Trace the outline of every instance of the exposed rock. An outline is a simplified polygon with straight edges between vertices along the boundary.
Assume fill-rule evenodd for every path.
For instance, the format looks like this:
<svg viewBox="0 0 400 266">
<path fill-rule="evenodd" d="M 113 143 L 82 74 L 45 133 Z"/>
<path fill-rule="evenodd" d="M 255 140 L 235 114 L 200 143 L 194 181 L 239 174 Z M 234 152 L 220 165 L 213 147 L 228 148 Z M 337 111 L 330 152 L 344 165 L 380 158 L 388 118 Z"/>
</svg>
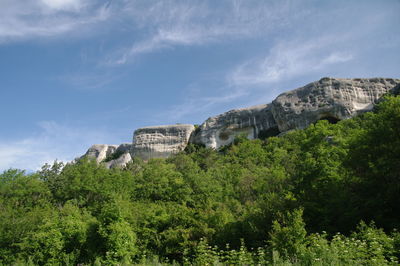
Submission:
<svg viewBox="0 0 400 266">
<path fill-rule="evenodd" d="M 194 125 L 182 124 L 178 124 L 176 125 L 154 126 L 137 129 L 134 133 L 131 155 L 134 157 L 139 157 L 145 160 L 152 158 L 165 158 L 173 154 L 183 150 L 187 146 L 190 136 L 194 129 Z"/>
<path fill-rule="evenodd" d="M 231 143 L 237 135 L 243 133 L 247 135 L 249 139 L 266 137 L 281 134 L 290 130 L 295 129 L 304 128 L 313 123 L 321 119 L 326 119 L 332 123 L 352 117 L 362 112 L 371 110 L 380 97 L 384 94 L 399 87 L 400 79 L 394 79 L 375 78 L 367 79 L 346 79 L 322 78 L 322 79 L 295 90 L 284 93 L 278 96 L 271 104 L 255 106 L 241 109 L 233 110 L 217 116 L 209 118 L 202 124 L 191 139 L 191 142 L 205 145 L 206 147 L 217 148 Z"/>
<path fill-rule="evenodd" d="M 117 149 L 118 145 L 97 144 L 96 144 L 90 147 L 83 157 L 93 158 L 95 159 L 97 163 L 99 163 L 103 161 L 109 156 L 114 153 Z"/>
<path fill-rule="evenodd" d="M 321 119 L 326 119 L 332 123 L 352 117 L 362 112 L 371 110 L 381 96 L 389 92 L 400 94 L 400 79 L 379 78 L 359 79 L 348 79 L 322 78 L 321 80 L 311 83 L 305 86 L 279 95 L 271 104 L 267 104 L 229 111 L 223 114 L 209 118 L 195 130 L 193 125 L 182 124 L 141 128 L 135 131 L 132 144 L 110 145 L 93 145 L 84 156 L 95 158 L 97 162 L 104 162 L 107 167 L 123 166 L 135 156 L 147 160 L 151 158 L 165 158 L 184 149 L 189 142 L 203 145 L 207 147 L 216 148 L 232 143 L 235 137 L 240 134 L 244 134 L 250 139 L 281 135 L 291 130 L 304 128 Z M 103 161 L 107 158 L 107 162 Z"/>
<path fill-rule="evenodd" d="M 122 167 L 123 167 L 132 160 L 132 158 L 129 152 L 126 152 L 119 156 L 118 158 L 104 163 L 107 168 Z"/>
<path fill-rule="evenodd" d="M 132 148 L 132 144 L 130 143 L 122 143 L 124 144 L 120 144 L 117 148 L 115 152 L 118 154 L 128 153 L 130 152 Z"/>
<path fill-rule="evenodd" d="M 132 160 L 130 153 L 131 148 L 133 144 L 127 143 L 123 143 L 125 144 L 116 145 L 96 144 L 91 146 L 88 150 L 85 155 L 80 158 L 86 157 L 95 159 L 97 163 L 103 163 L 107 168 L 122 167 Z"/>
<path fill-rule="evenodd" d="M 371 110 L 379 98 L 400 83 L 400 79 L 386 79 L 382 78 L 360 79 L 347 79 L 323 78 L 320 80 L 309 84 L 305 86 L 279 95 L 273 102 L 272 112 L 275 119 L 281 132 L 287 131 L 293 129 L 304 128 L 313 123 L 321 119 L 326 119 L 334 122 L 352 117 L 362 112 Z"/>
<path fill-rule="evenodd" d="M 217 116 L 208 118 L 199 128 L 193 136 L 191 142 L 204 145 L 211 148 L 217 148 L 231 143 L 238 134 L 245 134 L 250 139 L 261 137 L 264 135 L 272 134 L 274 135 L 278 134 L 276 123 L 272 115 L 271 106 L 266 104 L 264 105 L 259 105 L 246 108 L 232 110 Z"/>
</svg>

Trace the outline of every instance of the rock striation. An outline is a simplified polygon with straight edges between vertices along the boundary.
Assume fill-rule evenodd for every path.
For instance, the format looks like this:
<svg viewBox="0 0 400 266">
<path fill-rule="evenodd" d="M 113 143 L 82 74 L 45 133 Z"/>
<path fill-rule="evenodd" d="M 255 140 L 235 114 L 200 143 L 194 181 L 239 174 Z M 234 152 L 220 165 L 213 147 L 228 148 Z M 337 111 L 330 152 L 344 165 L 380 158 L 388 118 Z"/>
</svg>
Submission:
<svg viewBox="0 0 400 266">
<path fill-rule="evenodd" d="M 87 157 L 90 158 L 95 159 L 97 163 L 100 163 L 105 160 L 105 159 L 116 151 L 119 145 L 96 144 L 93 144 L 88 150 L 83 157 Z"/>
<path fill-rule="evenodd" d="M 194 126 L 187 124 L 179 124 L 175 125 L 154 126 L 137 129 L 134 133 L 131 155 L 134 157 L 139 157 L 145 160 L 152 158 L 166 158 L 172 154 L 177 153 L 184 150 L 188 143 L 192 132 L 194 131 Z"/>
<path fill-rule="evenodd" d="M 107 168 L 123 167 L 127 165 L 126 164 L 132 161 L 132 158 L 129 152 L 125 152 L 127 153 L 123 153 L 120 155 L 115 159 L 105 162 L 104 163 Z"/>
<path fill-rule="evenodd" d="M 272 103 L 232 110 L 208 119 L 196 129 L 193 125 L 183 124 L 147 127 L 138 129 L 134 132 L 133 142 L 119 145 L 107 145 L 99 144 L 91 146 L 84 156 L 92 158 L 110 168 L 123 166 L 137 156 L 145 160 L 153 158 L 164 158 L 183 150 L 189 142 L 216 149 L 233 142 L 237 135 L 244 134 L 250 139 L 275 136 L 290 130 L 304 128 L 322 119 L 335 123 L 341 120 L 353 117 L 363 112 L 370 111 L 383 95 L 389 92 L 400 94 L 400 79 L 384 78 L 343 79 L 339 78 L 324 78 L 296 89 L 280 94 Z"/>
<path fill-rule="evenodd" d="M 191 143 L 201 144 L 214 149 L 230 144 L 239 134 L 245 134 L 250 139 L 258 138 L 268 134 L 270 131 L 270 134 L 276 135 L 278 128 L 271 111 L 271 105 L 264 104 L 245 108 L 232 110 L 217 116 L 208 118 L 198 129 L 191 139 Z"/>
<path fill-rule="evenodd" d="M 332 122 L 350 118 L 362 112 L 371 110 L 380 97 L 396 87 L 400 80 L 396 79 L 373 78 L 369 79 L 351 79 L 323 78 L 318 81 L 310 83 L 303 87 L 279 95 L 272 103 L 272 110 L 274 118 L 278 125 L 280 131 L 283 132 L 293 129 L 301 129 L 321 119 L 326 119 Z"/>
<path fill-rule="evenodd" d="M 118 145 L 96 144 L 91 146 L 85 154 L 81 158 L 85 157 L 93 159 L 98 163 L 103 163 L 107 168 L 122 167 L 132 160 L 130 153 L 131 148 L 133 144 L 127 143 Z"/>
<path fill-rule="evenodd" d="M 205 145 L 206 147 L 217 148 L 231 143 L 238 134 L 246 134 L 250 139 L 267 137 L 291 130 L 304 128 L 317 121 L 322 119 L 326 119 L 334 123 L 341 120 L 350 118 L 362 112 L 371 110 L 381 96 L 398 87 L 400 83 L 400 79 L 386 79 L 382 78 L 360 79 L 349 79 L 323 78 L 318 81 L 310 83 L 303 87 L 281 94 L 270 104 L 262 105 L 241 109 L 233 110 L 217 116 L 208 118 L 199 128 L 195 135 L 192 138 L 192 142 Z"/>
</svg>

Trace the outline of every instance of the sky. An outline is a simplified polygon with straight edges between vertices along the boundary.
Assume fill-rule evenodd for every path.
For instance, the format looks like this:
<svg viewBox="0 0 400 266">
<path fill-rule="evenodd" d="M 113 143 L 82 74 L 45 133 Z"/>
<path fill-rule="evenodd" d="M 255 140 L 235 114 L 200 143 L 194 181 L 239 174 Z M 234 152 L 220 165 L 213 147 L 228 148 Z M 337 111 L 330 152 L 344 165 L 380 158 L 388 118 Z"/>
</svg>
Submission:
<svg viewBox="0 0 400 266">
<path fill-rule="evenodd" d="M 212 0 L 208 1 L 192 0 L 183 1 L 119 0 L 0 0 L 0 171 L 13 168 L 35 171 L 45 163 L 51 163 L 55 160 L 69 161 L 85 153 L 92 144 L 115 144 L 131 142 L 134 129 L 146 126 L 182 123 L 200 124 L 208 118 L 235 108 L 268 103 L 282 92 L 297 88 L 324 77 L 352 78 L 357 77 L 400 77 L 400 0 L 273 0 Z"/>
</svg>

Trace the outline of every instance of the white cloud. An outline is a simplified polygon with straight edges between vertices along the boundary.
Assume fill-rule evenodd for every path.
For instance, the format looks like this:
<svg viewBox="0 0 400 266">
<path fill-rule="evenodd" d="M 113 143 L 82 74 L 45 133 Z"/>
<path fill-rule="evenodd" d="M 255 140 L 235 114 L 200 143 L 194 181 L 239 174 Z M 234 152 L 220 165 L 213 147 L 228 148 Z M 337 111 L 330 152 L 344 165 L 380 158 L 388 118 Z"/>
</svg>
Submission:
<svg viewBox="0 0 400 266">
<path fill-rule="evenodd" d="M 111 134 L 97 129 L 71 127 L 66 125 L 61 125 L 53 121 L 43 121 L 38 124 L 40 129 L 38 133 L 32 135 L 26 138 L 4 142 L 0 142 L 0 171 L 10 168 L 15 168 L 24 169 L 32 171 L 38 170 L 44 163 L 51 163 L 55 160 L 64 161 L 69 161 L 83 154 L 92 144 L 99 143 L 104 143 L 108 139 L 112 139 Z"/>
<path fill-rule="evenodd" d="M 43 4 L 51 9 L 58 10 L 79 10 L 83 5 L 84 4 L 83 1 L 79 0 L 41 0 L 41 1 Z"/>
<path fill-rule="evenodd" d="M 292 41 L 282 41 L 275 45 L 268 51 L 267 55 L 260 59 L 259 58 L 247 61 L 236 67 L 232 72 L 228 74 L 227 79 L 228 83 L 233 86 L 251 86 L 262 85 L 280 81 L 283 79 L 288 79 L 324 70 L 332 65 L 347 62 L 353 59 L 353 55 L 354 51 L 341 50 L 339 43 L 328 37 L 322 37 L 318 38 L 311 38 L 307 41 L 302 40 Z"/>
<path fill-rule="evenodd" d="M 123 8 L 121 14 L 127 20 L 131 19 L 133 28 L 145 28 L 148 36 L 134 41 L 131 47 L 122 49 L 107 60 L 108 64 L 123 65 L 139 55 L 177 46 L 191 46 L 247 38 L 264 37 L 269 32 L 279 30 L 282 26 L 287 26 L 289 22 L 302 14 L 302 11 L 288 17 L 295 4 L 290 1 L 272 1 L 264 2 L 235 0 L 237 1 L 223 1 L 211 7 L 204 2 L 191 2 L 161 1 L 155 2 L 149 1 L 144 4 L 140 1 L 134 1 Z"/>
<path fill-rule="evenodd" d="M 83 31 L 89 27 L 105 20 L 110 16 L 110 11 L 105 4 L 100 5 L 96 4 L 91 1 L 75 0 L 43 0 L 39 1 L 35 0 L 20 1 L 6 0 L 0 1 L 0 43 L 19 40 L 24 40 L 36 38 L 58 36 L 71 32 L 76 33 Z"/>
<path fill-rule="evenodd" d="M 246 91 L 233 88 L 224 88 L 220 95 L 209 96 L 201 97 L 189 97 L 185 99 L 182 103 L 175 105 L 161 114 L 161 120 L 167 118 L 171 121 L 176 123 L 181 121 L 182 119 L 197 113 L 204 113 L 209 112 L 217 106 L 221 107 L 225 104 L 230 103 L 237 99 L 246 95 Z M 197 121 L 198 123 L 203 121 Z"/>
<path fill-rule="evenodd" d="M 347 63 L 355 57 L 355 51 L 349 48 L 344 48 L 341 44 L 343 41 L 345 44 L 348 39 L 344 37 L 338 41 L 334 37 L 326 36 L 313 37 L 309 36 L 309 40 L 299 39 L 295 40 L 289 39 L 285 40 L 281 40 L 270 48 L 264 56 L 260 56 L 246 61 L 238 65 L 226 74 L 225 84 L 220 85 L 217 90 L 212 91 L 212 95 L 195 97 L 190 95 L 184 99 L 182 103 L 174 106 L 167 112 L 163 114 L 174 121 L 187 117 L 194 113 L 205 112 L 212 110 L 219 106 L 241 102 L 240 106 L 247 102 L 250 106 L 262 103 L 266 103 L 275 97 L 279 92 L 278 83 L 283 81 L 290 80 L 310 74 L 315 73 L 322 73 L 320 77 L 324 76 L 324 73 L 343 63 Z M 190 87 L 183 91 L 196 91 Z"/>
<path fill-rule="evenodd" d="M 65 36 L 69 33 L 80 36 L 79 32 L 101 32 L 102 26 L 118 31 L 126 32 L 126 37 L 132 44 L 112 50 L 118 50 L 106 60 L 108 64 L 123 64 L 139 55 L 177 46 L 202 45 L 207 43 L 262 36 L 273 30 L 277 30 L 288 24 L 290 11 L 294 4 L 289 1 L 272 1 L 264 2 L 239 0 L 231 1 L 222 1 L 217 4 L 213 2 L 175 1 L 171 0 L 161 1 L 134 0 L 130 1 L 118 1 L 74 0 L 28 0 L 24 1 L 2 0 L 0 4 L 0 43 L 18 40 L 23 40 L 54 36 Z M 297 15 L 290 15 L 290 20 Z"/>
<path fill-rule="evenodd" d="M 322 64 L 322 65 L 326 64 L 330 64 L 341 63 L 349 61 L 353 59 L 353 55 L 349 53 L 339 52 L 333 52 L 323 59 Z"/>
</svg>

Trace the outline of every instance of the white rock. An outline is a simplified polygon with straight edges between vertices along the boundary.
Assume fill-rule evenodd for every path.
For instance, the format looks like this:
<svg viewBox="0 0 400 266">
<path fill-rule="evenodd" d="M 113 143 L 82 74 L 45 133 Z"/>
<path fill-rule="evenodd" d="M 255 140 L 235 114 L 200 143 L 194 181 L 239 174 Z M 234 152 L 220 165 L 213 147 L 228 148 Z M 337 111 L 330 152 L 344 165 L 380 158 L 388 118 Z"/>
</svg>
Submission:
<svg viewBox="0 0 400 266">
<path fill-rule="evenodd" d="M 165 158 L 180 151 L 184 150 L 188 143 L 190 136 L 194 129 L 194 125 L 182 124 L 173 125 L 155 126 L 137 129 L 134 133 L 131 154 L 134 157 L 139 157 L 145 160 L 152 158 Z"/>
<path fill-rule="evenodd" d="M 204 145 L 211 148 L 217 148 L 232 143 L 237 135 L 244 134 L 250 139 L 278 135 L 294 129 L 304 128 L 321 119 L 327 119 L 334 122 L 352 117 L 362 112 L 371 110 L 381 96 L 390 91 L 400 92 L 400 79 L 379 78 L 353 79 L 323 78 L 321 80 L 311 83 L 305 86 L 279 95 L 272 103 L 233 110 L 214 117 L 209 118 L 195 130 L 193 125 L 182 124 L 147 127 L 135 130 L 132 144 L 128 143 L 118 145 L 108 145 L 98 144 L 91 147 L 84 156 L 95 158 L 98 163 L 102 162 L 108 157 L 119 157 L 104 163 L 108 167 L 124 166 L 135 156 L 147 160 L 151 158 L 165 158 L 180 151 L 184 150 L 189 142 Z"/>
<path fill-rule="evenodd" d="M 124 153 L 116 159 L 109 161 L 104 163 L 107 168 L 123 167 L 132 160 L 132 158 L 129 152 L 125 153 Z"/>
<path fill-rule="evenodd" d="M 262 134 L 269 133 L 267 132 L 278 128 L 273 118 L 270 106 L 265 104 L 245 108 L 232 110 L 217 116 L 208 118 L 198 129 L 191 139 L 191 142 L 204 145 L 211 148 L 217 148 L 232 143 L 236 136 L 240 134 L 245 134 L 250 139 L 258 138 Z"/>
<path fill-rule="evenodd" d="M 118 146 L 118 145 L 97 144 L 96 144 L 90 147 L 83 157 L 94 158 L 98 164 L 99 163 L 101 162 L 105 159 L 110 155 L 115 152 Z"/>
<path fill-rule="evenodd" d="M 323 78 L 320 80 L 309 84 L 305 86 L 279 95 L 272 103 L 273 106 L 272 111 L 274 118 L 278 125 L 281 132 L 287 131 L 293 129 L 304 128 L 311 124 L 321 119 L 329 119 L 337 121 L 350 118 L 362 112 L 370 111 L 381 96 L 393 89 L 396 85 L 400 83 L 400 79 L 369 78 L 371 79 L 351 79 Z"/>
<path fill-rule="evenodd" d="M 322 78 L 322 79 L 295 90 L 284 93 L 278 96 L 271 104 L 255 106 L 247 108 L 232 110 L 223 114 L 207 119 L 199 128 L 191 138 L 191 142 L 205 145 L 206 147 L 217 148 L 232 143 L 235 137 L 239 134 L 245 134 L 250 139 L 281 134 L 289 130 L 304 128 L 313 123 L 321 119 L 327 119 L 333 122 L 349 118 L 363 112 L 371 110 L 379 98 L 384 94 L 395 88 L 399 88 L 400 80 L 396 79 L 373 78 L 369 79 L 346 79 Z"/>
<path fill-rule="evenodd" d="M 108 168 L 118 167 L 122 167 L 132 160 L 130 153 L 131 148 L 132 144 L 128 143 L 123 143 L 125 144 L 116 145 L 96 144 L 91 146 L 85 154 L 85 155 L 80 158 L 86 157 L 95 159 L 97 163 L 103 163 Z M 110 160 L 106 162 L 106 159 L 113 156 L 117 156 L 117 158 Z"/>
</svg>

